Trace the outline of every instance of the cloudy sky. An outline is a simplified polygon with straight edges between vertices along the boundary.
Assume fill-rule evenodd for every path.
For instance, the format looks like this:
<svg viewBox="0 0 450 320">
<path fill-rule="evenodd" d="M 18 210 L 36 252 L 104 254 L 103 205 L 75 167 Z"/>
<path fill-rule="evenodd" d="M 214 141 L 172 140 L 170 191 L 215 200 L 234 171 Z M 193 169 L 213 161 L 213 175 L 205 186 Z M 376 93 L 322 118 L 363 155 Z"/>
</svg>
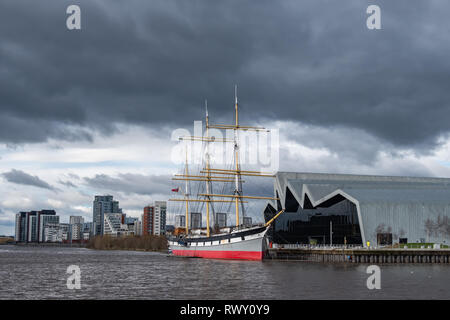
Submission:
<svg viewBox="0 0 450 320">
<path fill-rule="evenodd" d="M 445 0 L 412 1 L 408 0 L 383 1 L 259 0 L 184 0 L 116 1 L 112 0 L 52 1 L 1 0 L 0 9 L 0 234 L 14 234 L 14 213 L 27 210 L 54 209 L 66 220 L 69 215 L 82 215 L 88 220 L 92 219 L 92 202 L 94 194 L 113 194 L 125 212 L 137 217 L 148 202 L 169 198 L 172 183 L 169 176 L 179 168 L 171 159 L 175 142 L 170 138 L 176 128 L 193 129 L 193 120 L 202 120 L 204 113 L 204 100 L 208 99 L 209 115 L 218 123 L 233 121 L 234 84 L 238 85 L 242 123 L 280 129 L 280 171 L 295 171 L 450 177 L 450 79 L 449 2 Z M 66 7 L 77 3 L 81 9 L 81 30 L 69 31 L 66 27 Z M 381 30 L 369 30 L 366 26 L 368 4 L 378 4 L 381 9 Z"/>
</svg>

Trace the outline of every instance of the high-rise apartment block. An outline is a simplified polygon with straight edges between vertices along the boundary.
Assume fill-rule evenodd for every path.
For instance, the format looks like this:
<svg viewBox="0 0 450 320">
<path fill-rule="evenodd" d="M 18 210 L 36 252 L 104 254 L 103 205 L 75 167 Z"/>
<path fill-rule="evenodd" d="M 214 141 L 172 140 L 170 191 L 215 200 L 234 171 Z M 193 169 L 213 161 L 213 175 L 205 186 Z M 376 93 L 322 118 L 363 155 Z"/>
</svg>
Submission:
<svg viewBox="0 0 450 320">
<path fill-rule="evenodd" d="M 141 236 L 142 234 L 142 221 L 137 220 L 136 222 L 135 220 L 134 227 L 134 234 L 137 236 Z"/>
<path fill-rule="evenodd" d="M 83 224 L 84 222 L 84 218 L 81 216 L 70 216 L 69 223 L 70 224 Z"/>
<path fill-rule="evenodd" d="M 83 230 L 84 218 L 81 216 L 70 216 L 69 223 L 71 227 L 71 240 L 80 240 L 83 238 L 82 234 Z"/>
<path fill-rule="evenodd" d="M 167 205 L 165 201 L 155 201 L 153 205 L 149 205 L 145 207 L 142 217 L 142 235 L 161 235 L 165 234 L 166 219 L 166 215 Z"/>
<path fill-rule="evenodd" d="M 227 226 L 227 213 L 222 212 L 218 212 L 217 214 L 216 212 L 216 221 L 217 225 L 219 228 L 223 228 Z"/>
<path fill-rule="evenodd" d="M 20 212 L 16 214 L 15 239 L 18 242 L 69 242 L 74 241 L 89 240 L 92 234 L 93 224 L 91 223 L 84 223 L 84 218 L 81 216 L 70 216 L 69 223 L 61 223 L 59 217 L 54 210 L 42 210 L 38 211 Z"/>
<path fill-rule="evenodd" d="M 252 225 L 252 217 L 245 216 L 244 218 L 243 216 L 243 225 L 246 227 L 251 227 Z"/>
<path fill-rule="evenodd" d="M 166 222 L 166 215 L 167 205 L 166 201 L 155 201 L 154 206 L 155 208 L 155 212 L 154 235 L 163 235 L 165 234 Z"/>
<path fill-rule="evenodd" d="M 185 215 L 176 215 L 175 220 L 175 228 L 184 228 L 186 227 L 185 223 L 186 219 Z"/>
<path fill-rule="evenodd" d="M 59 217 L 56 216 L 56 212 L 53 210 L 42 210 L 40 211 L 21 212 L 16 215 L 15 241 L 20 242 L 42 242 L 43 238 L 44 228 L 46 223 L 50 223 L 59 222 Z"/>
<path fill-rule="evenodd" d="M 119 208 L 119 202 L 113 200 L 113 196 L 109 195 L 103 196 L 95 196 L 93 203 L 93 217 L 94 231 L 94 235 L 104 235 L 104 222 L 105 216 L 104 218 L 105 213 L 122 213 L 122 209 Z"/>
<path fill-rule="evenodd" d="M 202 214 L 199 212 L 191 212 L 190 215 L 190 222 L 189 220 L 190 225 L 190 229 L 200 229 L 202 226 Z"/>
<path fill-rule="evenodd" d="M 39 230 L 40 230 L 39 235 L 39 242 L 48 242 L 46 241 L 44 231 L 45 233 L 45 227 L 50 224 L 54 224 L 59 225 L 59 216 L 55 215 L 43 214 L 45 215 L 41 215 L 40 218 L 39 225 L 40 223 Z"/>
</svg>

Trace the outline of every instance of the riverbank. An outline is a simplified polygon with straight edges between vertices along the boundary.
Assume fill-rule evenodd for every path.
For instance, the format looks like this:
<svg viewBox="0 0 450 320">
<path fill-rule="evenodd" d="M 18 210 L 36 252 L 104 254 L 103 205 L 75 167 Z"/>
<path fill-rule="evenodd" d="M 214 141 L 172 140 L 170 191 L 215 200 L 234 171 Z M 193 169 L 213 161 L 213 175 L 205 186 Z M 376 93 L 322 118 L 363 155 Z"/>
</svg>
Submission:
<svg viewBox="0 0 450 320">
<path fill-rule="evenodd" d="M 4 245 L 11 244 L 15 243 L 15 242 L 14 238 L 10 237 L 0 237 L 0 245 Z"/>
<path fill-rule="evenodd" d="M 93 238 L 87 243 L 86 247 L 90 249 L 103 250 L 123 250 L 146 251 L 152 251 L 167 252 L 168 248 L 168 244 L 166 238 L 162 236 L 143 235 L 145 236 L 129 236 L 121 237 L 101 236 L 97 236 Z"/>
<path fill-rule="evenodd" d="M 74 243 L 66 242 L 54 242 L 36 243 L 38 242 L 28 243 L 18 242 L 16 243 L 12 243 L 12 244 L 17 246 L 42 247 L 78 247 L 83 248 L 81 247 L 86 247 L 87 243 L 73 242 Z"/>
</svg>

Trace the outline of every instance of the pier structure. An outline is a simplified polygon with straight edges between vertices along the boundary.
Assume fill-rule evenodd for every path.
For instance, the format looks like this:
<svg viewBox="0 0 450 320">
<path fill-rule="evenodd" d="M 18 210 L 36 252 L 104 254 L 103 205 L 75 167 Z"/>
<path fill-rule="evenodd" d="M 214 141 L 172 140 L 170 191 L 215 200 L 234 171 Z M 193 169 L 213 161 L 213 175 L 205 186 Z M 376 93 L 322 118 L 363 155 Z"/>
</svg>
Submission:
<svg viewBox="0 0 450 320">
<path fill-rule="evenodd" d="M 288 246 L 283 247 L 269 248 L 266 253 L 265 259 L 282 260 L 295 260 L 319 262 L 363 263 L 376 264 L 407 263 L 450 263 L 450 249 L 439 249 L 425 248 L 415 249 L 393 248 L 380 248 L 346 247 L 299 247 L 286 245 Z"/>
</svg>

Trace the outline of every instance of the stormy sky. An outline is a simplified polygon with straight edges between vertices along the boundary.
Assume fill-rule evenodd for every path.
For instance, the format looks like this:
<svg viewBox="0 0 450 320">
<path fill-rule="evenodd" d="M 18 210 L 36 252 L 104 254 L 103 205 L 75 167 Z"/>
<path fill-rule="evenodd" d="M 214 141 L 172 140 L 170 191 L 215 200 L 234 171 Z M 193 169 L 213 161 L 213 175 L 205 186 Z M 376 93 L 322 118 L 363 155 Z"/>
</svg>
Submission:
<svg viewBox="0 0 450 320">
<path fill-rule="evenodd" d="M 48 208 L 55 209 L 64 217 L 73 214 L 92 218 L 92 199 L 95 194 L 113 193 L 127 214 L 138 216 L 147 203 L 168 197 L 172 183 L 169 177 L 179 168 L 171 160 L 171 133 L 178 128 L 192 129 L 193 121 L 204 118 L 204 99 L 208 100 L 209 115 L 218 123 L 233 121 L 234 84 L 238 85 L 242 122 L 280 130 L 280 171 L 298 171 L 450 177 L 449 123 L 450 113 L 450 27 L 447 16 L 449 1 L 396 1 L 246 0 L 182 0 L 118 1 L 110 0 L 60 1 L 2 0 L 0 7 L 0 234 L 13 234 L 15 212 Z M 81 30 L 68 31 L 66 27 L 66 7 L 75 3 L 81 7 Z M 381 30 L 368 30 L 366 9 L 372 3 L 381 7 Z"/>
</svg>

